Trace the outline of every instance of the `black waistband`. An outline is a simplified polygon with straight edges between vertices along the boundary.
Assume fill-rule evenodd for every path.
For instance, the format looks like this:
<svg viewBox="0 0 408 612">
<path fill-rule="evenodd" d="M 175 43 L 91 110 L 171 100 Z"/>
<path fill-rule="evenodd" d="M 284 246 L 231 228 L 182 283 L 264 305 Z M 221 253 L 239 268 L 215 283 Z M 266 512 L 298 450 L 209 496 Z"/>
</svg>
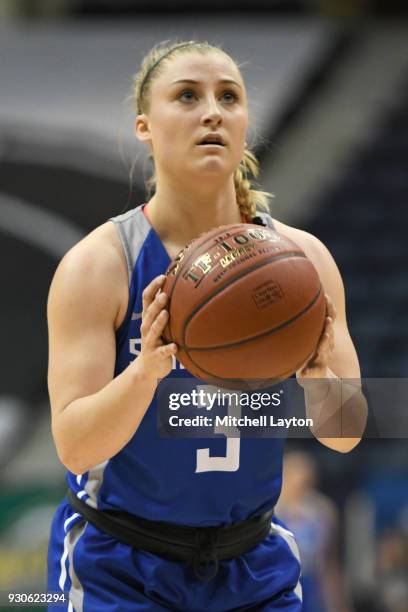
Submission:
<svg viewBox="0 0 408 612">
<path fill-rule="evenodd" d="M 78 498 L 72 491 L 68 490 L 68 500 L 72 507 L 89 522 L 102 531 L 124 543 L 170 560 L 178 560 L 191 561 L 196 576 L 203 581 L 213 578 L 218 570 L 218 561 L 231 559 L 241 555 L 254 547 L 265 539 L 269 532 L 273 509 L 261 515 L 223 527 L 191 527 L 162 522 L 152 521 L 122 511 L 100 510 L 95 509 Z"/>
</svg>

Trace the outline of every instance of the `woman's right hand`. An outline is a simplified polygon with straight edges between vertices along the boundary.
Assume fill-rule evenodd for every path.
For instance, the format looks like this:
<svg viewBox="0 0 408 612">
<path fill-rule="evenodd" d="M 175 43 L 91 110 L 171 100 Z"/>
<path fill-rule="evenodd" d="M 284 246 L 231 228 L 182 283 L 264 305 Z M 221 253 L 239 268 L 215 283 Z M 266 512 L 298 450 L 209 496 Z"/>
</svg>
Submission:
<svg viewBox="0 0 408 612">
<path fill-rule="evenodd" d="M 115 376 L 116 350 L 115 334 L 118 313 L 123 305 L 123 298 L 128 290 L 128 276 L 123 256 L 118 254 L 122 248 L 115 227 L 108 221 L 101 230 L 91 234 L 72 248 L 61 261 L 53 278 L 48 299 L 49 353 L 48 380 L 52 413 L 52 430 L 58 454 L 63 464 L 74 474 L 81 474 L 116 455 L 129 441 L 137 430 L 153 399 L 159 378 L 168 374 L 172 366 L 172 355 L 176 353 L 177 345 L 164 346 L 161 336 L 168 314 L 158 314 L 168 306 L 164 297 L 156 299 L 156 294 L 162 289 L 165 277 L 156 278 L 146 289 L 143 296 L 142 329 L 142 350 L 131 363 Z"/>
<path fill-rule="evenodd" d="M 160 275 L 153 280 L 144 290 L 142 296 L 143 304 L 141 330 L 141 352 L 137 359 L 138 366 L 142 368 L 145 375 L 150 378 L 156 381 L 167 376 L 173 367 L 173 363 L 172 356 L 177 354 L 177 346 L 175 343 L 165 344 L 162 339 L 162 335 L 168 320 L 169 314 L 166 308 L 168 301 L 168 295 L 160 290 L 164 284 L 166 277 L 165 275 Z"/>
</svg>

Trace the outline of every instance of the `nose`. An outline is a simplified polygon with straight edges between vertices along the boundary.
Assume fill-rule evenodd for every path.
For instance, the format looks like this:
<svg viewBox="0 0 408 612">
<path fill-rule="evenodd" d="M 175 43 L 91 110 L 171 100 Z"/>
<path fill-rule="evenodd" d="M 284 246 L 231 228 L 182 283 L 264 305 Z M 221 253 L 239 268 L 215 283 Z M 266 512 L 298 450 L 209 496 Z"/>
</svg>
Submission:
<svg viewBox="0 0 408 612">
<path fill-rule="evenodd" d="M 202 115 L 201 120 L 202 125 L 219 125 L 222 120 L 222 115 L 216 100 L 212 97 L 208 101 Z"/>
</svg>

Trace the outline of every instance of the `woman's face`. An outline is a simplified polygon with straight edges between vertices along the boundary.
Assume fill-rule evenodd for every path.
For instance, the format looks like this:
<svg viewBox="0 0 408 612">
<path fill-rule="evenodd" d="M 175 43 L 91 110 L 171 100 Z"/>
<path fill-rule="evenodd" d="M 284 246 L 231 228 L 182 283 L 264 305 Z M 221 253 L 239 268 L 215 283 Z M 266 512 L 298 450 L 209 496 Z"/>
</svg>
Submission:
<svg viewBox="0 0 408 612">
<path fill-rule="evenodd" d="M 229 175 L 234 172 L 243 156 L 248 119 L 247 103 L 244 83 L 236 65 L 223 54 L 213 53 L 201 54 L 190 52 L 179 56 L 169 61 L 160 75 L 153 81 L 150 91 L 150 106 L 148 114 L 138 116 L 136 120 L 136 132 L 140 140 L 149 144 L 153 153 L 158 176 L 163 173 L 174 176 L 190 174 L 195 178 L 201 176 Z M 200 144 L 208 133 L 217 133 L 225 146 Z"/>
</svg>

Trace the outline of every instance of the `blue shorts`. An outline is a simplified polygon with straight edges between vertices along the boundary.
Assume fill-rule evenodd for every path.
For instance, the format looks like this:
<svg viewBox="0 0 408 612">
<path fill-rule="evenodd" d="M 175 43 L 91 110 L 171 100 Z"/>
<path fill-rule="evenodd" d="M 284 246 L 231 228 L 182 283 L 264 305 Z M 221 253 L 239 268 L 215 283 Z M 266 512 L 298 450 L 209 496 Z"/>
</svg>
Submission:
<svg viewBox="0 0 408 612">
<path fill-rule="evenodd" d="M 48 610 L 75 612 L 119 612 L 181 610 L 190 612 L 265 611 L 283 610 L 287 612 L 301 612 L 300 567 L 297 546 L 293 536 L 281 521 L 274 516 L 269 536 L 261 543 L 243 555 L 234 559 L 220 562 L 219 571 L 214 579 L 203 582 L 194 577 L 190 563 L 182 561 L 169 561 L 147 552 L 135 549 L 118 541 L 103 533 L 87 522 L 64 500 L 57 510 L 52 525 L 48 556 L 48 591 L 69 593 L 69 603 L 65 606 L 50 606 Z"/>
</svg>

